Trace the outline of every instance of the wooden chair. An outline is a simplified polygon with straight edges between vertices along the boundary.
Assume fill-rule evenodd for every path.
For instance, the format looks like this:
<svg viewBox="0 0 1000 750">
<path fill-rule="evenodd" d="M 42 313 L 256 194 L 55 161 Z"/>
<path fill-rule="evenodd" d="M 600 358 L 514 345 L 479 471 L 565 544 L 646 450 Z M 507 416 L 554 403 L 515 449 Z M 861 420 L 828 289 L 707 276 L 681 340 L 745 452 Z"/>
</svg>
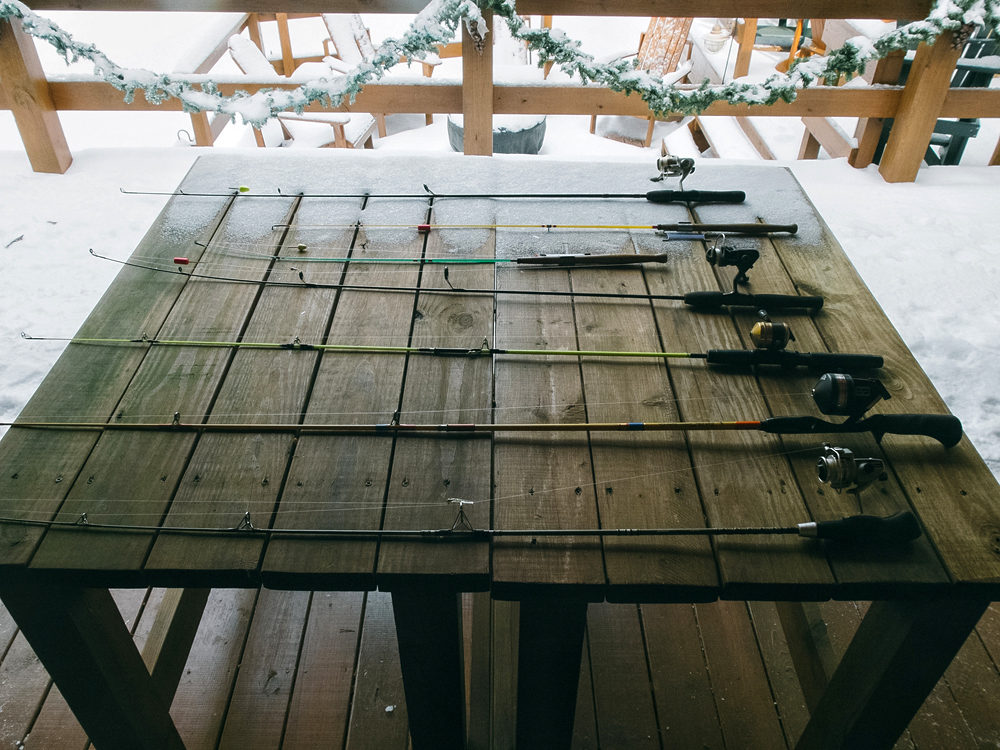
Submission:
<svg viewBox="0 0 1000 750">
<path fill-rule="evenodd" d="M 637 68 L 665 78 L 676 73 L 683 53 L 686 47 L 690 50 L 688 38 L 693 18 L 652 17 L 646 32 L 641 35 L 638 50 L 636 54 L 638 62 Z M 648 148 L 651 143 L 656 118 L 650 115 L 644 147 Z M 596 129 L 597 115 L 591 115 L 590 133 L 594 134 Z"/>
<path fill-rule="evenodd" d="M 309 147 L 337 147 L 344 148 L 373 147 L 373 138 L 376 127 L 376 120 L 371 114 L 331 112 L 327 113 L 279 114 L 276 120 L 269 121 L 263 128 L 254 128 L 255 139 L 259 147 L 279 147 L 290 144 Z M 319 77 L 330 77 L 340 71 L 326 63 L 304 63 L 298 66 L 292 76 L 286 77 L 279 76 L 261 51 L 253 42 L 239 35 L 233 35 L 228 42 L 230 55 L 242 72 L 260 80 L 283 80 L 303 81 Z"/>
</svg>

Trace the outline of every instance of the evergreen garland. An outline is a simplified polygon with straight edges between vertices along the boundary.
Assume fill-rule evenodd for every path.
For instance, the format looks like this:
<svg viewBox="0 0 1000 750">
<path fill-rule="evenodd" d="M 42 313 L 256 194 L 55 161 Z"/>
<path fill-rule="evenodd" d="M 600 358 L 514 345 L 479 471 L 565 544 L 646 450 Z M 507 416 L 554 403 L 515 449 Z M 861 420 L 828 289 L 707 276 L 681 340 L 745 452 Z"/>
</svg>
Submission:
<svg viewBox="0 0 1000 750">
<path fill-rule="evenodd" d="M 857 36 L 829 55 L 796 60 L 787 74 L 776 73 L 760 84 L 733 82 L 723 86 L 711 86 L 707 80 L 695 89 L 663 84 L 663 79 L 637 68 L 635 61 L 619 60 L 601 65 L 558 29 L 531 29 L 516 12 L 514 0 L 481 0 L 481 5 L 503 19 L 513 35 L 539 54 L 540 62 L 553 61 L 568 75 L 578 75 L 584 84 L 595 82 L 627 95 L 636 92 L 655 114 L 697 114 L 718 100 L 736 104 L 764 105 L 794 101 L 797 91 L 821 81 L 832 86 L 843 76 L 849 79 L 863 72 L 867 63 L 920 42 L 932 43 L 944 31 L 954 31 L 956 44 L 961 44 L 978 25 L 1000 32 L 1000 0 L 935 0 L 928 18 L 889 32 L 873 42 Z M 293 110 L 300 114 L 307 105 L 317 102 L 329 107 L 338 107 L 346 100 L 352 102 L 365 84 L 379 79 L 402 58 L 418 61 L 437 52 L 438 46 L 450 42 L 464 21 L 479 50 L 488 31 L 479 8 L 473 0 L 431 0 L 401 39 L 387 39 L 378 49 L 374 60 L 362 63 L 348 73 L 309 81 L 292 90 L 263 89 L 252 95 L 242 91 L 223 97 L 211 80 L 200 84 L 141 69 L 126 69 L 115 64 L 93 45 L 79 43 L 54 23 L 34 13 L 21 0 L 0 0 L 0 20 L 19 19 L 26 32 L 53 45 L 68 63 L 85 58 L 95 65 L 95 74 L 125 93 L 125 102 L 131 102 L 137 89 L 143 91 L 147 101 L 158 104 L 172 97 L 180 99 L 185 112 L 214 112 L 234 117 L 238 114 L 257 128 L 282 111 Z"/>
</svg>

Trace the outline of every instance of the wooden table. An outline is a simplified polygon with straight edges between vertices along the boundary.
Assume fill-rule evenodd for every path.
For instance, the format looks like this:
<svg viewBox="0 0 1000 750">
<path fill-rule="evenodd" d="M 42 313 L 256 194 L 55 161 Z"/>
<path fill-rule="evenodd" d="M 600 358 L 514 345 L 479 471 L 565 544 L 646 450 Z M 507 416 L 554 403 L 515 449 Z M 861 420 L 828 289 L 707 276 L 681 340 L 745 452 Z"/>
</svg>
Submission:
<svg viewBox="0 0 1000 750">
<path fill-rule="evenodd" d="M 997 483 L 967 439 L 950 450 L 922 437 L 847 435 L 833 442 L 886 460 L 889 479 L 862 493 L 863 512 L 884 515 L 911 507 L 927 532 L 917 542 L 892 550 L 826 545 L 797 537 L 566 538 L 436 541 L 281 534 L 282 529 L 434 529 L 452 526 L 461 506 L 476 529 L 572 529 L 791 525 L 859 513 L 856 498 L 820 487 L 814 473 L 822 436 L 772 436 L 757 432 L 326 435 L 246 429 L 216 432 L 12 428 L 0 443 L 2 516 L 44 522 L 0 524 L 0 594 L 97 747 L 181 747 L 167 710 L 185 655 L 184 615 L 163 639 L 165 655 L 150 677 L 107 591 L 107 587 L 189 587 L 176 608 L 196 623 L 205 588 L 258 586 L 299 590 L 391 590 L 414 748 L 463 746 L 465 713 L 458 592 L 490 592 L 495 600 L 519 600 L 518 748 L 568 746 L 587 602 L 704 602 L 719 598 L 788 601 L 876 599 L 813 714 L 799 747 L 891 747 L 999 588 L 1000 536 Z M 77 335 L 88 338 L 368 344 L 478 348 L 485 337 L 494 347 L 670 351 L 746 348 L 755 310 L 697 312 L 678 302 L 316 288 L 300 281 L 405 287 L 454 287 L 660 294 L 732 288 L 730 269 L 712 270 L 700 242 L 663 242 L 651 232 L 446 229 L 420 234 L 415 224 L 649 224 L 688 220 L 799 223 L 796 237 L 739 241 L 762 249 L 749 291 L 825 296 L 822 313 L 774 315 L 793 326 L 799 351 L 850 351 L 885 355 L 883 379 L 893 396 L 876 411 L 944 413 L 947 409 L 787 170 L 700 165 L 688 188 L 747 190 L 743 205 L 654 205 L 642 200 L 453 200 L 311 197 L 320 192 L 420 193 L 426 181 L 438 192 L 587 190 L 646 192 L 653 166 L 351 154 L 301 158 L 203 156 L 181 185 L 188 192 L 219 192 L 245 183 L 274 197 L 173 197 L 132 258 L 172 272 L 125 267 Z M 169 423 L 256 424 L 405 423 L 751 420 L 777 415 L 818 413 L 808 394 L 817 375 L 762 368 L 757 373 L 716 370 L 697 360 L 639 360 L 498 355 L 475 357 L 241 347 L 152 346 L 140 343 L 71 343 L 19 418 L 23 422 Z M 622 269 L 524 269 L 497 263 L 440 265 L 360 262 L 405 257 L 499 257 L 566 252 L 669 252 L 668 264 Z M 254 282 L 195 280 L 172 270 L 175 255 L 190 259 L 183 271 Z M 351 257 L 351 262 L 301 262 L 316 256 Z M 47 525 L 86 518 L 88 527 Z"/>
</svg>

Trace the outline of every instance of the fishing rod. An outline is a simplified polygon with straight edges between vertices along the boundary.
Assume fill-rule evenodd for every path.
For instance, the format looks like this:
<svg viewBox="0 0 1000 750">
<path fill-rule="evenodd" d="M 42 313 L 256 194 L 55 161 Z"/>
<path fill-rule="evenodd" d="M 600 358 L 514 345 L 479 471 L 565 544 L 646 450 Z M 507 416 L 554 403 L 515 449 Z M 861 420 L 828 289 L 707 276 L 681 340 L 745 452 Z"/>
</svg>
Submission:
<svg viewBox="0 0 1000 750">
<path fill-rule="evenodd" d="M 404 537 L 425 539 L 430 541 L 457 540 L 486 541 L 497 538 L 550 536 L 557 537 L 590 536 L 595 537 L 719 536 L 791 535 L 860 544 L 900 544 L 912 541 L 921 536 L 920 524 L 910 511 L 903 511 L 887 517 L 856 515 L 828 521 L 810 521 L 787 527 L 717 527 L 630 529 L 497 529 L 475 528 L 461 509 L 453 526 L 437 529 L 279 529 L 258 527 L 251 524 L 248 511 L 239 525 L 219 528 L 113 524 L 89 521 L 85 512 L 76 521 L 40 520 L 0 517 L 0 523 L 47 527 L 70 527 L 78 529 L 167 532 L 175 534 L 306 535 L 313 537 Z"/>
<path fill-rule="evenodd" d="M 798 309 L 817 310 L 822 308 L 824 300 L 819 296 L 805 296 L 774 294 L 746 294 L 736 291 L 730 292 L 706 291 L 691 292 L 680 295 L 630 294 L 566 291 L 546 291 L 466 288 L 450 286 L 444 287 L 406 287 L 318 283 L 305 281 L 303 272 L 299 271 L 299 283 L 275 281 L 256 281 L 231 277 L 186 273 L 179 266 L 175 270 L 188 278 L 247 284 L 265 284 L 272 287 L 279 287 L 397 292 L 412 292 L 446 294 L 457 293 L 493 296 L 498 295 L 543 296 L 608 299 L 675 300 L 699 309 L 717 309 L 724 306 L 740 306 L 761 309 Z M 150 265 L 120 260 L 99 254 L 90 249 L 90 253 L 95 257 L 130 267 L 165 273 L 174 273 L 170 270 Z M 445 281 L 449 279 L 445 268 Z"/>
<path fill-rule="evenodd" d="M 295 193 L 307 198 L 336 198 L 446 199 L 642 199 L 655 204 L 686 203 L 743 203 L 747 197 L 744 191 L 660 190 L 654 190 L 642 193 L 437 193 L 424 184 L 425 193 L 373 193 L 369 192 L 353 193 Z M 248 186 L 242 185 L 227 192 L 188 192 L 181 190 L 171 192 L 131 191 L 120 188 L 121 193 L 129 195 L 150 195 L 186 197 L 231 197 L 235 195 L 257 198 L 288 198 L 294 196 L 278 191 L 274 193 L 252 193 Z"/>
<path fill-rule="evenodd" d="M 701 224 L 678 223 L 649 225 L 609 224 L 559 224 L 553 223 L 531 224 L 505 224 L 495 223 L 473 224 L 410 223 L 406 224 L 389 224 L 360 222 L 333 224 L 273 224 L 271 230 L 286 229 L 345 229 L 349 228 L 368 229 L 414 229 L 419 233 L 428 233 L 432 230 L 447 229 L 540 229 L 548 231 L 555 229 L 626 230 L 653 230 L 664 235 L 663 240 L 701 240 L 712 239 L 722 233 L 733 236 L 767 236 L 778 233 L 797 234 L 797 224 L 782 225 L 757 223 Z"/>
<path fill-rule="evenodd" d="M 491 347 L 486 337 L 479 348 L 332 344 L 312 344 L 303 342 L 297 337 L 288 343 L 268 342 L 174 340 L 150 338 L 144 334 L 137 338 L 85 338 L 35 337 L 22 332 L 21 337 L 26 340 L 62 341 L 80 344 L 148 344 L 152 346 L 180 346 L 217 348 L 230 347 L 234 348 L 340 352 L 399 353 L 440 356 L 474 357 L 500 355 L 555 356 L 588 356 L 665 359 L 673 358 L 706 360 L 708 364 L 735 366 L 777 365 L 787 368 L 804 367 L 814 370 L 866 370 L 882 368 L 884 361 L 881 356 L 860 354 L 808 353 L 761 348 L 750 350 L 710 350 L 704 353 L 546 349 L 515 349 Z"/>
</svg>

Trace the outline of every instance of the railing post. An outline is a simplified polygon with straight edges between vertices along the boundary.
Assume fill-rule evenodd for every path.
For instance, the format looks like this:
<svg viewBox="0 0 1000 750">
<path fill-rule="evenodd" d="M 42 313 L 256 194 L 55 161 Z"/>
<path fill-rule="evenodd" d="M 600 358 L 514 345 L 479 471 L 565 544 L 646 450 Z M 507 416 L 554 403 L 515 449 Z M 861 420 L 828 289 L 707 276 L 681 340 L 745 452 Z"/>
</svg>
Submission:
<svg viewBox="0 0 1000 750">
<path fill-rule="evenodd" d="M 494 101 L 492 64 L 493 56 L 493 11 L 483 10 L 482 15 L 489 29 L 482 51 L 477 50 L 473 39 L 464 23 L 462 27 L 462 42 L 463 82 L 462 91 L 463 107 L 464 153 L 468 155 L 493 155 L 493 131 L 492 124 Z"/>
<path fill-rule="evenodd" d="M 739 39 L 738 50 L 733 77 L 737 79 L 748 75 L 751 57 L 757 32 L 758 18 L 745 18 L 742 33 Z"/>
<path fill-rule="evenodd" d="M 20 20 L 12 18 L 8 23 L 0 22 L 0 88 L 12 111 L 32 168 L 35 172 L 65 173 L 71 164 L 72 159 L 32 37 L 23 31 Z"/>
<path fill-rule="evenodd" d="M 921 43 L 916 53 L 879 169 L 882 176 L 887 182 L 914 182 L 931 139 L 935 125 L 948 92 L 951 78 L 961 51 L 952 46 L 953 33 L 946 30 L 932 46 Z"/>
</svg>

